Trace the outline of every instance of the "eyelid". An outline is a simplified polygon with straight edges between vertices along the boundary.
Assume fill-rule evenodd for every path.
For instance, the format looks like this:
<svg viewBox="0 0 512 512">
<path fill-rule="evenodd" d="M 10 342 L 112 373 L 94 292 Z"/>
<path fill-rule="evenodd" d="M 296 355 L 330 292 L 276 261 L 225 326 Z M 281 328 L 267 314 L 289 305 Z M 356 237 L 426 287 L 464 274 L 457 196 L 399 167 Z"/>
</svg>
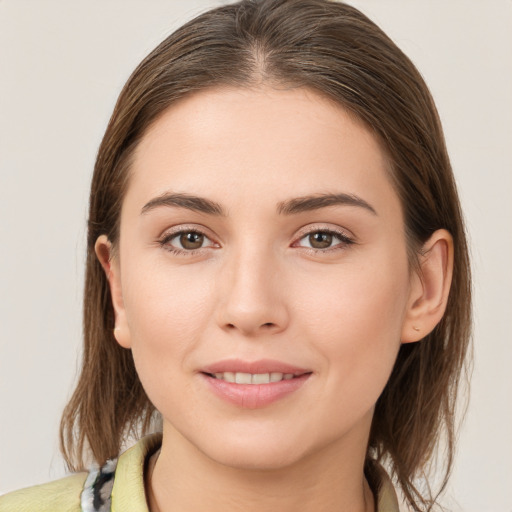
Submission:
<svg viewBox="0 0 512 512">
<path fill-rule="evenodd" d="M 291 247 L 300 247 L 307 250 L 318 252 L 327 252 L 331 250 L 335 250 L 340 249 L 348 245 L 352 245 L 357 243 L 355 236 L 348 230 L 339 226 L 335 226 L 324 224 L 310 224 L 303 227 L 297 232 Z M 338 247 L 340 244 L 335 245 L 325 249 L 321 249 L 297 245 L 301 240 L 310 235 L 319 232 L 331 234 L 339 238 L 343 243 L 343 247 Z"/>
<path fill-rule="evenodd" d="M 351 231 L 346 228 L 328 223 L 312 223 L 301 227 L 297 231 L 297 233 L 294 238 L 298 239 L 315 232 L 330 232 L 334 234 L 337 234 L 346 238 L 356 241 L 356 237 Z"/>
<path fill-rule="evenodd" d="M 164 230 L 157 240 L 158 244 L 163 248 L 174 253 L 186 255 L 192 255 L 205 249 L 216 248 L 220 247 L 220 245 L 210 233 L 210 231 L 203 226 L 195 224 L 180 224 Z M 194 249 L 183 249 L 169 245 L 169 242 L 181 234 L 186 233 L 190 233 L 192 232 L 200 234 L 210 241 L 211 245 Z"/>
</svg>

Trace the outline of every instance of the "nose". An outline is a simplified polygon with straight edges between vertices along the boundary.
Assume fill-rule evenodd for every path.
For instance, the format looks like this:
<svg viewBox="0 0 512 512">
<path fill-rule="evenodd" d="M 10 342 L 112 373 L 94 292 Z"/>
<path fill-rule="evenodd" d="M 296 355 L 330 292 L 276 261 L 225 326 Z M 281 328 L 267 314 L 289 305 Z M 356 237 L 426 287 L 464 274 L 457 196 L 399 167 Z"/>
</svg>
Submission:
<svg viewBox="0 0 512 512">
<path fill-rule="evenodd" d="M 218 325 L 224 330 L 238 332 L 246 336 L 256 336 L 266 334 L 276 334 L 286 329 L 289 322 L 289 314 L 286 301 L 286 290 L 282 282 L 282 273 L 276 257 L 270 251 L 260 250 L 256 251 L 247 249 L 233 254 L 231 259 L 225 262 L 223 270 L 219 276 L 220 280 L 217 314 Z"/>
</svg>

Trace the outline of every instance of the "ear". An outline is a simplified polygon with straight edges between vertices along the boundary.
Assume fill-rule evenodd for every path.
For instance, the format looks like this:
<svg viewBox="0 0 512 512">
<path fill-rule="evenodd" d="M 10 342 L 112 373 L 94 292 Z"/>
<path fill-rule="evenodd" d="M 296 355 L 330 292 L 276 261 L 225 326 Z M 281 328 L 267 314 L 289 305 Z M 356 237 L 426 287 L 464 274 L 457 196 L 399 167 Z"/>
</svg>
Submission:
<svg viewBox="0 0 512 512">
<path fill-rule="evenodd" d="M 131 348 L 131 339 L 127 321 L 123 299 L 120 275 L 120 269 L 119 258 L 115 256 L 112 245 L 106 235 L 102 235 L 96 240 L 95 247 L 95 253 L 106 275 L 109 284 L 112 302 L 115 315 L 115 323 L 114 336 L 119 344 L 123 347 L 128 349 Z"/>
<path fill-rule="evenodd" d="M 419 259 L 419 268 L 412 276 L 411 285 L 407 309 L 402 331 L 401 342 L 406 343 L 419 341 L 430 333 L 442 318 L 446 309 L 451 283 L 453 271 L 453 240 L 451 235 L 446 229 L 436 230 L 423 247 Z"/>
</svg>

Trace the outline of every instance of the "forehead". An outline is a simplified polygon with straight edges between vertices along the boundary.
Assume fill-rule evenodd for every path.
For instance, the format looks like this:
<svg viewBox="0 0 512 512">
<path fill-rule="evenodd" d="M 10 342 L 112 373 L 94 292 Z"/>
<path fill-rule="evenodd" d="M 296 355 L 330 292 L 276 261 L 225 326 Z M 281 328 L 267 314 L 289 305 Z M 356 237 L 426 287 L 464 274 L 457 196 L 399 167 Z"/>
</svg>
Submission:
<svg viewBox="0 0 512 512">
<path fill-rule="evenodd" d="M 334 187 L 341 192 L 370 196 L 388 196 L 396 205 L 398 201 L 388 177 L 386 157 L 377 140 L 367 128 L 340 106 L 312 91 L 304 88 L 281 90 L 266 87 L 257 89 L 220 88 L 202 91 L 187 97 L 168 108 L 147 131 L 135 152 L 127 197 L 143 204 L 153 197 L 170 190 L 206 196 L 217 201 L 227 200 L 226 192 L 230 192 L 230 199 L 237 197 L 243 203 L 261 204 L 263 198 L 278 202 L 293 196 L 331 192 Z"/>
</svg>

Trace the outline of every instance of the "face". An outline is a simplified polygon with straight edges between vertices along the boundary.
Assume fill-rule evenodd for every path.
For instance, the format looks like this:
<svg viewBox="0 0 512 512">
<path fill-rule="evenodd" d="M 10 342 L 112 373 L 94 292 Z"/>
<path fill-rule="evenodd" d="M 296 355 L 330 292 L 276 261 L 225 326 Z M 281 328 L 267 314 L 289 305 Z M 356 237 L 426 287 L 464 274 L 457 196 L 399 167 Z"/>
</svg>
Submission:
<svg viewBox="0 0 512 512">
<path fill-rule="evenodd" d="M 119 248 L 109 269 L 119 343 L 132 351 L 138 373 L 147 394 L 164 419 L 164 439 L 178 439 L 215 461 L 238 467 L 281 467 L 327 450 L 352 448 L 365 452 L 374 405 L 388 380 L 403 336 L 404 322 L 411 303 L 411 282 L 400 202 L 390 182 L 383 152 L 369 130 L 338 106 L 305 89 L 284 90 L 215 89 L 195 94 L 168 109 L 146 134 L 137 148 L 121 215 Z"/>
</svg>

